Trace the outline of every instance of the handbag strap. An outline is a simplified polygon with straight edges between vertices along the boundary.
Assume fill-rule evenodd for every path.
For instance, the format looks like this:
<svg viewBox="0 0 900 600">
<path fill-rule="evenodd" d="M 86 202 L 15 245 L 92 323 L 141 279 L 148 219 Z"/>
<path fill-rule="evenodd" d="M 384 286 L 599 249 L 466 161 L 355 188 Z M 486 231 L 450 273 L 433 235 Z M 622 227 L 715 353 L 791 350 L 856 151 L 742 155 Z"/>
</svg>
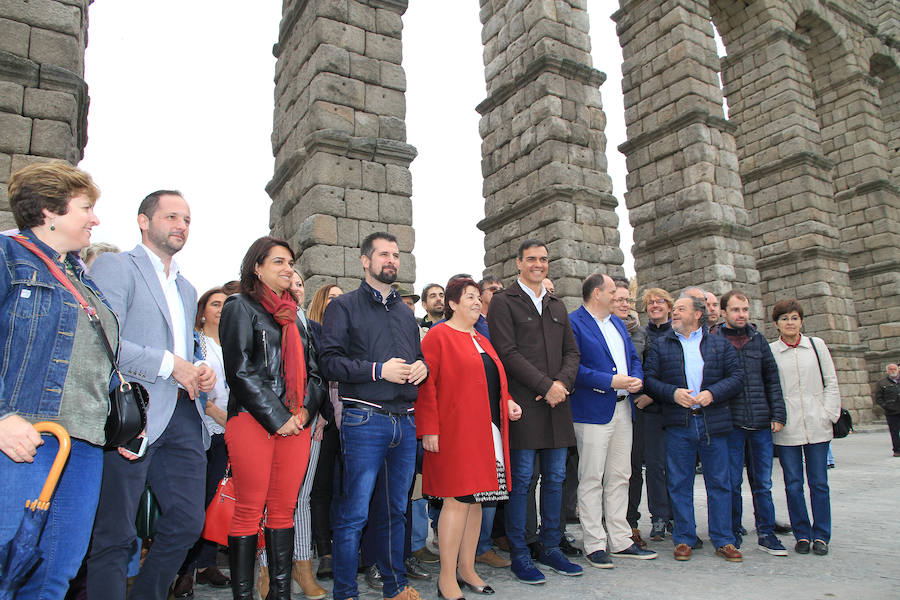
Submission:
<svg viewBox="0 0 900 600">
<path fill-rule="evenodd" d="M 125 383 L 125 379 L 120 371 L 114 354 L 96 311 L 86 300 L 63 272 L 61 268 L 32 242 L 21 233 L 10 237 L 29 250 L 45 263 L 51 273 L 74 297 L 86 314 L 89 321 L 101 339 L 103 347 L 111 363 L 119 378 L 120 382 Z"/>
<path fill-rule="evenodd" d="M 810 342 L 816 356 L 823 388 L 825 388 L 825 383 L 824 376 L 821 364 L 821 360 L 815 343 L 813 338 L 809 335 Z"/>
</svg>

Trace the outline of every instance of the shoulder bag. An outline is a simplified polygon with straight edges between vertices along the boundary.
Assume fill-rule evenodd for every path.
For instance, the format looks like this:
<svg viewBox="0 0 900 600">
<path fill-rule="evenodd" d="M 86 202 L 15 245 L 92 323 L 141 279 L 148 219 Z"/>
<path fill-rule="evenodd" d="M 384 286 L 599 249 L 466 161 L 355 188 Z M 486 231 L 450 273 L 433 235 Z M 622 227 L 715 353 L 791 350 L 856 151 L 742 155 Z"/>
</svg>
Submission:
<svg viewBox="0 0 900 600">
<path fill-rule="evenodd" d="M 832 424 L 833 428 L 833 437 L 837 439 L 847 437 L 853 430 L 852 418 L 849 412 L 842 407 L 840 411 L 840 415 L 838 420 Z M 823 388 L 824 389 L 825 385 L 824 376 L 821 364 L 821 360 L 814 341 L 812 337 L 808 337 L 812 346 L 816 356 Z"/>
<path fill-rule="evenodd" d="M 108 414 L 105 426 L 106 449 L 113 449 L 123 445 L 137 437 L 146 428 L 146 407 L 150 397 L 144 386 L 136 382 L 127 382 L 120 371 L 114 354 L 96 312 L 72 284 L 59 267 L 35 245 L 22 234 L 10 236 L 43 261 L 53 276 L 73 295 L 87 315 L 89 321 L 99 336 L 103 347 L 120 382 L 109 394 Z"/>
</svg>

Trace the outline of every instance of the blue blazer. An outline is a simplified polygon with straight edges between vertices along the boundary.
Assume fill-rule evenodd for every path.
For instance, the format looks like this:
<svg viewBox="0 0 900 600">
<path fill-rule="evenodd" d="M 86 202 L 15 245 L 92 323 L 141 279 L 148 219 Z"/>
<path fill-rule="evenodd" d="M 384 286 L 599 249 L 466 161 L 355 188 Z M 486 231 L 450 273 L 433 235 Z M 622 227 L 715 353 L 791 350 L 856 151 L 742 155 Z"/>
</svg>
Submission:
<svg viewBox="0 0 900 600">
<path fill-rule="evenodd" d="M 611 387 L 612 378 L 617 372 L 616 365 L 606 342 L 593 316 L 583 306 L 570 313 L 570 321 L 581 356 L 574 389 L 570 399 L 574 423 L 605 424 L 611 421 L 615 409 L 618 392 Z M 623 321 L 613 314 L 611 320 L 623 339 L 628 363 L 628 375 L 643 379 L 643 372 L 641 362 Z"/>
</svg>

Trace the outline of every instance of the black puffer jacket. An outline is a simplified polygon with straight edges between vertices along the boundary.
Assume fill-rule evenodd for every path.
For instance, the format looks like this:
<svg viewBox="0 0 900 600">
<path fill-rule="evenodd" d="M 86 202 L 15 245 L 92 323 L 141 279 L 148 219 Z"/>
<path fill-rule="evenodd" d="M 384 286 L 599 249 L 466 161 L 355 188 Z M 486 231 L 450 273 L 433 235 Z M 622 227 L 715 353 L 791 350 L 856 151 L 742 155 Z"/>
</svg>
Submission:
<svg viewBox="0 0 900 600">
<path fill-rule="evenodd" d="M 733 329 L 723 324 L 716 328 L 714 334 L 729 339 L 749 336 L 749 340 L 741 347 L 735 346 L 744 375 L 742 391 L 731 400 L 733 427 L 754 430 L 769 429 L 771 422 L 786 423 L 786 414 L 777 365 L 768 343 L 764 336 L 751 324 L 741 329 Z"/>
<path fill-rule="evenodd" d="M 282 372 L 282 359 L 281 344 L 282 328 L 259 302 L 243 294 L 235 294 L 226 299 L 220 322 L 220 336 L 223 353 L 225 374 L 230 390 L 228 405 L 228 419 L 243 412 L 249 412 L 271 435 L 286 423 L 291 415 L 285 403 L 285 384 Z M 298 318 L 297 323 L 304 349 L 307 375 L 307 385 L 304 405 L 311 420 L 327 397 L 327 388 L 320 374 L 317 362 L 318 355 L 315 345 Z"/>
</svg>

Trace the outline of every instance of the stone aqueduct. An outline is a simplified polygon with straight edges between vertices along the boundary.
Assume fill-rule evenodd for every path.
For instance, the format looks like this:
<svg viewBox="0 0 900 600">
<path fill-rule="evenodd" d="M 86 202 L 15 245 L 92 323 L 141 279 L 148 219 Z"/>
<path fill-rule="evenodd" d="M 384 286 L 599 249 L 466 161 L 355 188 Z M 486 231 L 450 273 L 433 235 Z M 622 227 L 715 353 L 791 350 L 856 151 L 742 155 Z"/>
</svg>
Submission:
<svg viewBox="0 0 900 600">
<path fill-rule="evenodd" d="M 736 284 L 760 299 L 752 308 L 758 320 L 778 297 L 797 296 L 807 308 L 806 329 L 826 339 L 836 358 L 844 405 L 862 422 L 872 419 L 869 385 L 900 350 L 900 4 L 895 0 L 622 0 L 614 18 L 621 46 L 627 141 L 618 149 L 627 156 L 627 205 L 635 239 L 633 250 L 639 283 L 675 290 L 696 283 L 720 293 Z M 409 0 L 285 0 L 278 38 L 273 144 L 275 171 L 269 186 L 272 229 L 302 251 L 301 265 L 312 287 L 331 280 L 351 288 L 358 279 L 358 244 L 368 232 L 385 229 L 398 235 L 402 252 L 410 258 L 414 243 L 410 165 L 417 153 L 406 141 L 401 21 Z M 575 304 L 582 278 L 597 269 L 623 273 L 613 189 L 608 174 L 600 87 L 606 77 L 592 65 L 586 0 L 480 0 L 487 97 L 479 104 L 485 217 L 478 225 L 484 233 L 487 271 L 513 277 L 515 246 L 526 236 L 548 240 L 557 290 Z M 86 141 L 87 86 L 82 76 L 90 0 L 0 0 L 0 183 L 23 164 L 52 157 L 78 163 Z M 11 224 L 4 184 L 0 190 L 0 228 Z M 727 57 L 718 58 L 713 28 L 722 36 Z M 412 282 L 415 273 L 407 266 L 400 279 Z"/>
</svg>

